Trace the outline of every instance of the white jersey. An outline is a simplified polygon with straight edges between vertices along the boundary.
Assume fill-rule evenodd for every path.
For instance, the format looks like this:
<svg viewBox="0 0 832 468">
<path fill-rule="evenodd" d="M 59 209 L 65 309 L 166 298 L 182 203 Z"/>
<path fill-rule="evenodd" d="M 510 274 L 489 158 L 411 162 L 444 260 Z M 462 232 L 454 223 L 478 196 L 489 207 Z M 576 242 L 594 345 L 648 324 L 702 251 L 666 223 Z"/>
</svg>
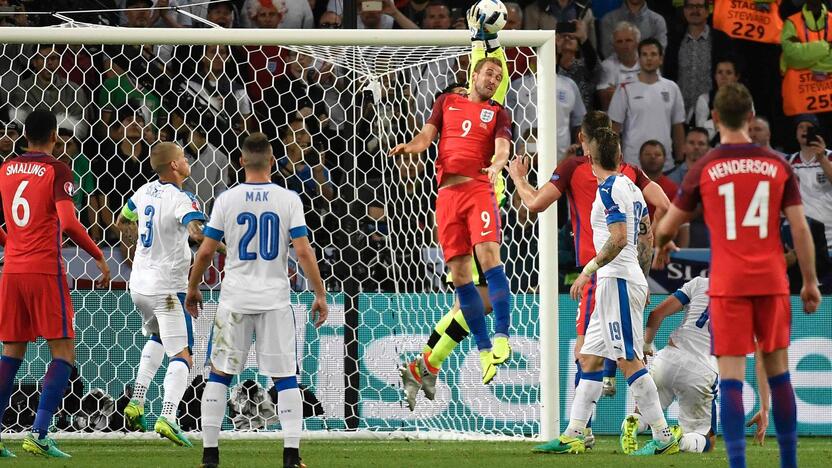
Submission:
<svg viewBox="0 0 832 468">
<path fill-rule="evenodd" d="M 123 214 L 138 224 L 138 236 L 130 280 L 130 290 L 143 295 L 175 294 L 186 291 L 192 252 L 188 243 L 187 224 L 194 220 L 204 221 L 207 217 L 201 212 L 199 204 L 194 196 L 171 183 L 164 183 L 157 180 L 144 184 L 129 198 Z"/>
<path fill-rule="evenodd" d="M 832 181 L 827 178 L 825 172 L 815 157 L 809 162 L 798 152 L 789 156 L 789 161 L 797 177 L 804 209 L 806 216 L 812 218 L 825 224 L 825 231 L 828 247 L 832 249 L 832 191 Z M 832 159 L 832 151 L 826 150 L 826 159 Z"/>
<path fill-rule="evenodd" d="M 639 285 L 647 286 L 647 281 L 638 261 L 637 248 L 639 223 L 642 217 L 647 214 L 647 206 L 640 189 L 628 178 L 621 175 L 612 175 L 599 185 L 592 207 L 591 216 L 591 222 L 595 251 L 599 252 L 610 237 L 609 224 L 625 222 L 628 241 L 623 250 L 610 262 L 597 271 L 597 278 L 609 277 L 620 278 Z"/>
<path fill-rule="evenodd" d="M 684 305 L 684 318 L 682 322 L 671 334 L 670 338 L 676 347 L 694 356 L 713 371 L 717 372 L 716 360 L 711 354 L 711 341 L 708 292 L 709 284 L 709 278 L 697 277 L 685 284 L 672 294 Z"/>
<path fill-rule="evenodd" d="M 290 286 L 288 276 L 288 250 L 291 239 L 307 236 L 307 232 L 301 200 L 296 193 L 271 183 L 243 183 L 223 193 L 215 200 L 210 220 L 205 230 L 205 235 L 218 241 L 224 237 L 227 247 L 227 254 L 218 306 L 237 313 L 260 313 L 290 306 Z"/>
</svg>

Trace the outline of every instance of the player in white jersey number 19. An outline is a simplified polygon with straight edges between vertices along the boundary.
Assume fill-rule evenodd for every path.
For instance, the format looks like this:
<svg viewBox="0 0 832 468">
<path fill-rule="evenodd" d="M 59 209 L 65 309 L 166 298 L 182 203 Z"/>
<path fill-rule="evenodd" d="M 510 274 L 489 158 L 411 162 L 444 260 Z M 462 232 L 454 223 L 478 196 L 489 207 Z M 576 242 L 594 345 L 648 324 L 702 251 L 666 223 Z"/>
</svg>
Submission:
<svg viewBox="0 0 832 468">
<path fill-rule="evenodd" d="M 649 215 L 643 195 L 633 182 L 618 172 L 621 165 L 620 139 L 610 128 L 598 128 L 589 135 L 591 168 L 599 183 L 590 218 L 596 255 L 588 262 L 570 290 L 572 298 L 578 298 L 593 273 L 597 276 L 596 306 L 586 333 L 584 344 L 580 351 L 581 378 L 575 392 L 567 428 L 557 439 L 536 447 L 535 451 L 546 453 L 581 453 L 587 451 L 584 431 L 593 409 L 602 392 L 603 363 L 605 358 L 615 360 L 627 378 L 631 393 L 653 431 L 653 439 L 640 450 L 628 452 L 632 455 L 667 455 L 679 452 L 677 439 L 670 431 L 661 409 L 655 383 L 644 367 L 642 360 L 642 319 L 648 293 L 648 284 L 645 276 L 650 267 L 653 250 Z"/>
<path fill-rule="evenodd" d="M 124 412 L 126 423 L 131 430 L 146 431 L 144 404 L 148 388 L 166 353 L 169 361 L 164 381 L 164 397 L 162 413 L 154 425 L 155 432 L 181 446 L 193 446 L 179 428 L 176 415 L 179 404 L 187 387 L 192 363 L 191 351 L 193 335 L 190 317 L 184 310 L 183 303 L 192 253 L 188 242 L 189 238 L 199 243 L 203 240 L 202 225 L 206 219 L 193 195 L 182 190 L 183 181 L 190 176 L 190 167 L 182 149 L 178 144 L 165 142 L 154 146 L 150 156 L 151 167 L 159 178 L 145 184 L 130 196 L 119 217 L 118 224 L 134 253 L 130 284 L 131 298 L 143 317 L 143 333 L 150 338 L 143 348 L 132 397 Z"/>
<path fill-rule="evenodd" d="M 328 315 L 325 292 L 314 251 L 310 245 L 301 201 L 296 193 L 271 183 L 270 178 L 275 161 L 270 142 L 264 133 L 253 133 L 243 142 L 241 164 L 244 169 L 246 182 L 228 190 L 216 199 L 205 234 L 206 238 L 198 252 L 190 276 L 185 303 L 189 313 L 197 318 L 203 298 L 199 290 L 202 276 L 209 265 L 219 241 L 224 238 L 229 247 L 216 317 L 212 331 L 210 360 L 212 369 L 202 397 L 203 467 L 211 468 L 219 465 L 218 439 L 227 401 L 227 388 L 233 376 L 244 370 L 253 336 L 259 373 L 272 378 L 278 395 L 279 417 L 284 435 L 283 467 L 288 468 L 304 467 L 299 452 L 303 413 L 301 394 L 298 386 L 294 315 L 291 306 L 288 272 L 288 250 L 291 243 L 304 274 L 314 289 L 315 298 L 310 307 L 315 326 L 322 326 Z"/>
</svg>

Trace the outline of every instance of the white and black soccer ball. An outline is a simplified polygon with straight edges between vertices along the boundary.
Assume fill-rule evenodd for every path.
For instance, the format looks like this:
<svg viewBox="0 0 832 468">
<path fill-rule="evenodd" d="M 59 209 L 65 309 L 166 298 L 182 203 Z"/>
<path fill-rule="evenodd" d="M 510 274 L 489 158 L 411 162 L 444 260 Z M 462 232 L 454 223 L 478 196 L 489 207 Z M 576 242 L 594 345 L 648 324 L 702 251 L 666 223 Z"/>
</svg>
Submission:
<svg viewBox="0 0 832 468">
<path fill-rule="evenodd" d="M 475 7 L 475 14 L 477 18 L 484 15 L 483 27 L 487 33 L 493 34 L 497 33 L 503 29 L 507 21 L 507 9 L 501 0 L 480 0 Z"/>
</svg>

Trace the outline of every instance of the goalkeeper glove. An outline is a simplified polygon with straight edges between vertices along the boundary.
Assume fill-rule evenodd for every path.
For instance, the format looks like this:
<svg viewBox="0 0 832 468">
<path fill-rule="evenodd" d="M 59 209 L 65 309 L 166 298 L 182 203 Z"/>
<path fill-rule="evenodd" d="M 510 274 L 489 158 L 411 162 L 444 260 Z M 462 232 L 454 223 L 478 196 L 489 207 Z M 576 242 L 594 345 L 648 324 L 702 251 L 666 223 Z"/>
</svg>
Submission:
<svg viewBox="0 0 832 468">
<path fill-rule="evenodd" d="M 468 27 L 471 33 L 471 42 L 479 41 L 483 42 L 487 53 L 497 50 L 500 46 L 497 33 L 490 33 L 485 30 L 484 26 L 484 22 L 487 17 L 483 14 L 479 14 L 476 4 L 468 9 L 466 17 Z"/>
</svg>

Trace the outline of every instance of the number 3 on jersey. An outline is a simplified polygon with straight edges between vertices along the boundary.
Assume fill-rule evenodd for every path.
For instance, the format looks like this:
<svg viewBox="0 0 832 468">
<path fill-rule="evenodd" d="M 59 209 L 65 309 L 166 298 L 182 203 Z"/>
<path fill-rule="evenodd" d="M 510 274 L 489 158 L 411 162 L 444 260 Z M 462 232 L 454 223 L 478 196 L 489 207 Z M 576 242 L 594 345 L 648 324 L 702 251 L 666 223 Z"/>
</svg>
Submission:
<svg viewBox="0 0 832 468">
<path fill-rule="evenodd" d="M 268 261 L 273 260 L 277 257 L 279 248 L 279 218 L 275 212 L 265 212 L 260 215 L 259 222 L 255 214 L 248 212 L 242 212 L 237 217 L 237 221 L 238 225 L 246 225 L 246 230 L 240 239 L 238 250 L 240 260 L 256 260 L 258 256 L 258 252 L 249 252 L 249 245 L 259 231 L 259 257 Z"/>
<path fill-rule="evenodd" d="M 770 188 L 770 181 L 762 181 L 758 183 L 752 198 L 741 222 L 741 227 L 750 227 L 757 226 L 759 231 L 759 239 L 766 239 L 768 235 L 769 200 Z M 718 194 L 725 198 L 726 234 L 727 240 L 737 240 L 735 192 L 734 189 L 734 181 L 718 186 Z"/>
</svg>

